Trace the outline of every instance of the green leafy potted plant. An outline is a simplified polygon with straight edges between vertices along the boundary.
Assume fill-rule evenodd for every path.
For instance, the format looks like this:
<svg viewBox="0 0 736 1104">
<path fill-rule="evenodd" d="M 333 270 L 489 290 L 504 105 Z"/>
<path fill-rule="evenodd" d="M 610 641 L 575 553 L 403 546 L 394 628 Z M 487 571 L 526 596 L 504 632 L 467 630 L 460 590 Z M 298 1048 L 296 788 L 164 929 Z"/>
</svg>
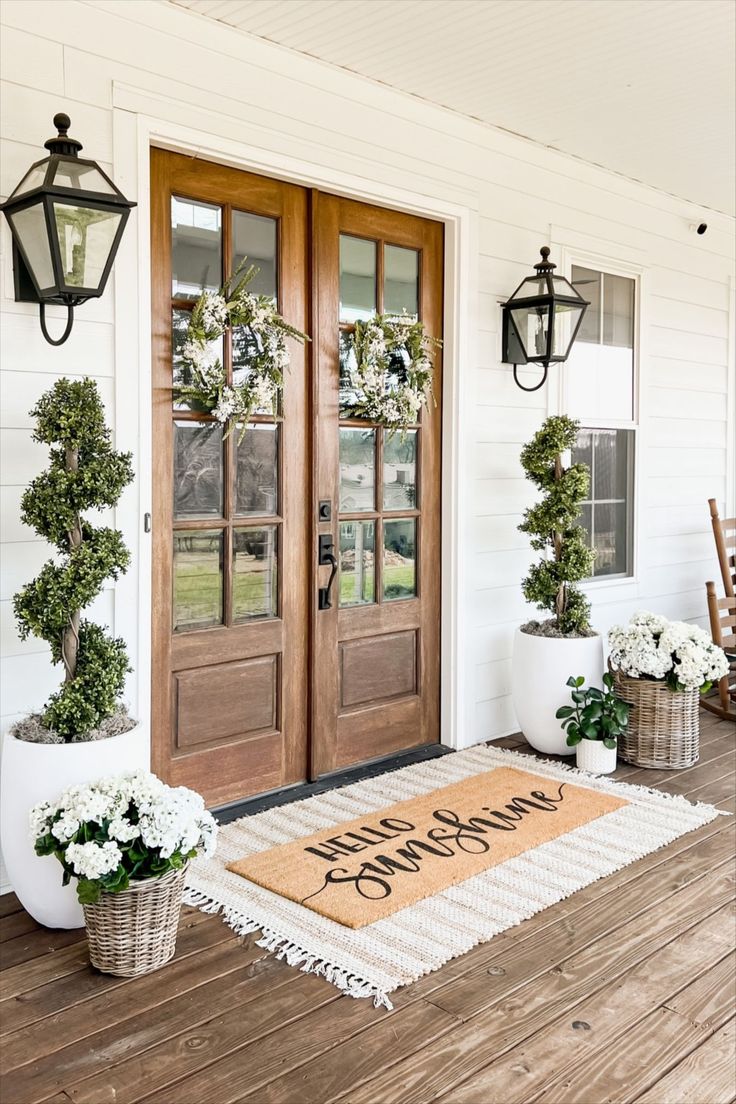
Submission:
<svg viewBox="0 0 736 1104">
<path fill-rule="evenodd" d="M 615 694 L 613 676 L 607 672 L 602 677 L 603 688 L 593 687 L 584 688 L 585 680 L 582 676 L 568 678 L 566 685 L 571 688 L 572 706 L 561 706 L 555 714 L 561 722 L 561 727 L 566 733 L 567 746 L 576 748 L 576 762 L 579 769 L 598 774 L 612 773 L 616 768 L 618 739 L 626 734 L 631 706 Z"/>
<path fill-rule="evenodd" d="M 516 631 L 512 667 L 512 696 L 520 728 L 530 745 L 543 753 L 573 754 L 552 722 L 556 711 L 566 700 L 566 681 L 570 670 L 580 670 L 589 684 L 600 687 L 604 663 L 601 637 L 590 626 L 590 603 L 575 584 L 591 575 L 594 554 L 588 546 L 585 532 L 578 522 L 581 504 L 588 494 L 590 477 L 587 465 L 578 463 L 565 467 L 562 456 L 574 447 L 580 424 L 565 416 L 549 417 L 521 453 L 521 462 L 527 476 L 543 494 L 540 500 L 527 510 L 519 530 L 529 536 L 531 547 L 545 555 L 531 567 L 521 586 L 526 600 L 553 616 L 543 621 L 532 620 Z"/>
<path fill-rule="evenodd" d="M 55 796 L 64 788 L 120 769 L 149 765 L 146 732 L 128 715 L 120 700 L 129 666 L 124 643 L 82 615 L 109 578 L 115 579 L 128 568 L 129 554 L 118 529 L 93 525 L 84 512 L 114 507 L 133 477 L 130 454 L 113 450 L 97 386 L 91 379 L 60 379 L 40 398 L 31 413 L 36 421 L 34 440 L 50 446 L 50 467 L 33 480 L 22 497 L 22 519 L 53 547 L 55 555 L 15 597 L 14 608 L 22 640 L 32 634 L 48 643 L 52 663 L 60 665 L 65 680 L 39 713 L 25 718 L 12 727 L 3 745 L 1 833 L 3 854 L 11 883 L 25 908 L 46 927 L 83 927 L 83 914 L 72 888 L 61 886 L 53 858 L 35 859 L 27 828 L 30 807 Z"/>
</svg>

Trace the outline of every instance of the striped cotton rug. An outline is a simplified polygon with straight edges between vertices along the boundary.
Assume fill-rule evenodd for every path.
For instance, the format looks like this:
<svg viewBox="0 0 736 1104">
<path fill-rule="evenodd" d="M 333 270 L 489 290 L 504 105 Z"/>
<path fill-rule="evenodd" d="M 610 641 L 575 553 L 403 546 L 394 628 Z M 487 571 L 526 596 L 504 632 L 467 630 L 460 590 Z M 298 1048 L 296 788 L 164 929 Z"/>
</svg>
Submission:
<svg viewBox="0 0 736 1104">
<path fill-rule="evenodd" d="M 226 922 L 239 934 L 262 931 L 258 944 L 305 971 L 320 974 L 352 997 L 369 997 L 390 1009 L 389 994 L 587 885 L 610 874 L 717 817 L 718 811 L 712 806 L 689 803 L 685 798 L 592 776 L 566 766 L 494 747 L 477 747 L 398 770 L 235 821 L 221 828 L 216 855 L 191 864 L 185 900 L 207 912 L 221 912 Z M 349 927 L 227 868 L 236 864 L 248 869 L 248 858 L 304 839 L 340 826 L 501 767 L 526 771 L 544 781 L 563 783 L 590 791 L 591 802 L 605 794 L 612 810 L 487 868 L 363 926 Z"/>
</svg>

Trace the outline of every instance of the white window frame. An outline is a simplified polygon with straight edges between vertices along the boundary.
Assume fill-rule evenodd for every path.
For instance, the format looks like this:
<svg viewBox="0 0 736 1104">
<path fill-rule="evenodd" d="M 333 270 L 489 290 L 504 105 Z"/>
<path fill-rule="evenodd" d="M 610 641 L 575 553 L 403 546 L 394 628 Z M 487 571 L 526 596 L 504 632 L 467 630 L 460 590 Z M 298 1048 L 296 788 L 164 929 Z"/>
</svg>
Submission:
<svg viewBox="0 0 736 1104">
<path fill-rule="evenodd" d="M 619 598 L 634 597 L 639 581 L 642 532 L 639 509 L 641 494 L 643 448 L 641 366 L 645 358 L 642 315 L 646 292 L 646 270 L 640 263 L 579 247 L 560 245 L 553 247 L 553 255 L 559 257 L 558 270 L 571 281 L 573 265 L 634 280 L 634 314 L 632 394 L 632 417 L 628 419 L 580 418 L 582 429 L 624 429 L 633 431 L 632 460 L 634 470 L 631 488 L 632 499 L 629 512 L 633 531 L 630 536 L 630 574 L 593 577 L 581 582 L 582 589 L 591 596 L 608 589 L 623 590 Z M 569 409 L 570 372 L 566 363 L 560 366 L 557 389 L 550 387 L 549 412 L 566 413 Z"/>
</svg>

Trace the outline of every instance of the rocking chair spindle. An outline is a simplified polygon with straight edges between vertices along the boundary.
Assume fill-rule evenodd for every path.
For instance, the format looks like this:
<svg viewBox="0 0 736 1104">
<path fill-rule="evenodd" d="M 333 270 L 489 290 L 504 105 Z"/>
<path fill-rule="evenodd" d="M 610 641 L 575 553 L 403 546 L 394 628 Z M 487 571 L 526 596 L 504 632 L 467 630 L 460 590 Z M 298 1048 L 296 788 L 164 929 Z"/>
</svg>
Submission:
<svg viewBox="0 0 736 1104">
<path fill-rule="evenodd" d="M 724 649 L 730 662 L 730 672 L 718 681 L 718 698 L 701 698 L 701 706 L 723 719 L 736 721 L 736 598 L 732 595 L 718 599 L 714 582 L 708 581 L 706 585 L 709 616 L 713 642 Z"/>
</svg>

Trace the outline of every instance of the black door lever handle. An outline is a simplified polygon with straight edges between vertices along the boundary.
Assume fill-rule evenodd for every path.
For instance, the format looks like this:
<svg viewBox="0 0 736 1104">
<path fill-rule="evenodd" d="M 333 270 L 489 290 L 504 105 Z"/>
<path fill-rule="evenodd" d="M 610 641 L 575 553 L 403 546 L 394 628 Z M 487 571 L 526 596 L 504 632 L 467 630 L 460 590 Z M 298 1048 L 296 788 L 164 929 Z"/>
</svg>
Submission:
<svg viewBox="0 0 736 1104">
<path fill-rule="evenodd" d="M 324 610 L 332 608 L 331 597 L 331 590 L 337 571 L 337 562 L 334 552 L 334 542 L 331 534 L 320 534 L 318 541 L 318 565 L 331 564 L 331 571 L 327 587 L 318 587 L 318 610 Z"/>
<path fill-rule="evenodd" d="M 324 610 L 332 608 L 331 597 L 331 590 L 337 571 L 337 561 L 334 555 L 330 552 L 325 554 L 325 561 L 331 564 L 331 571 L 327 586 L 318 588 L 318 610 Z"/>
</svg>

